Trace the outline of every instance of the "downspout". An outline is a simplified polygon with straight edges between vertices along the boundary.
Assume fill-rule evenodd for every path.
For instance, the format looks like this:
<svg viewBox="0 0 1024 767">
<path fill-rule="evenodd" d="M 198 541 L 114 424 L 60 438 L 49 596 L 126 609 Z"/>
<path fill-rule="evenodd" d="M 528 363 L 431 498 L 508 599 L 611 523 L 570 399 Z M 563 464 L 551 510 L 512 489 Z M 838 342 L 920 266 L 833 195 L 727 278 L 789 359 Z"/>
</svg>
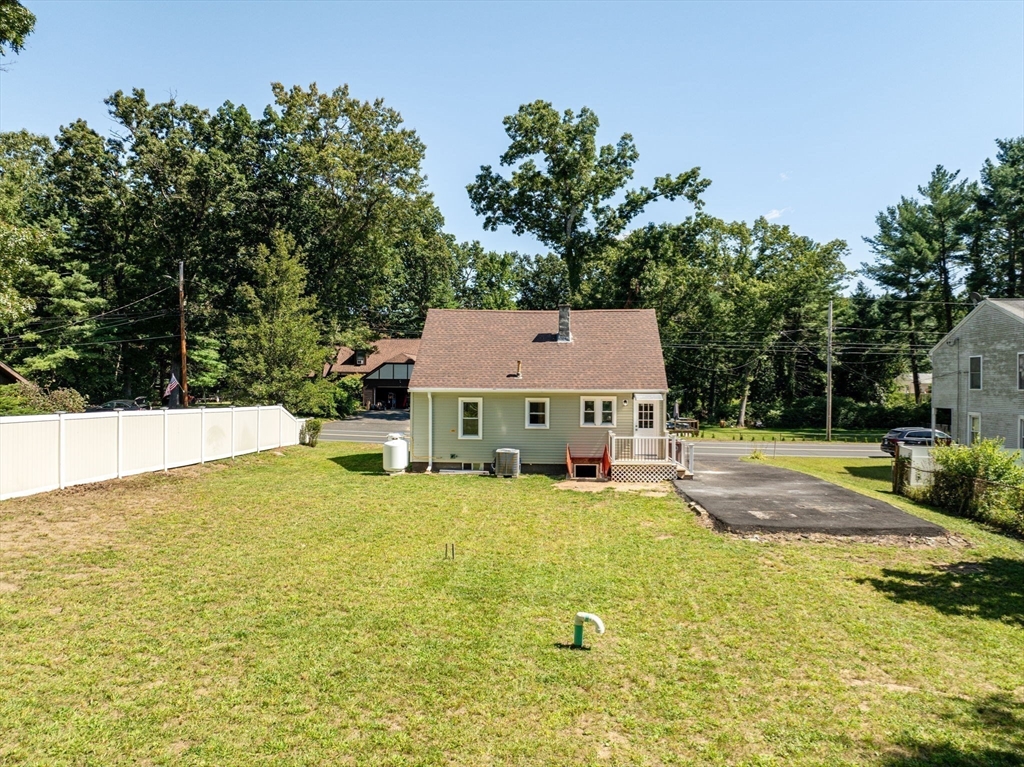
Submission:
<svg viewBox="0 0 1024 767">
<path fill-rule="evenodd" d="M 428 458 L 426 472 L 429 473 L 432 471 L 432 417 L 433 413 L 432 402 L 432 392 L 427 391 L 428 405 Z"/>
</svg>

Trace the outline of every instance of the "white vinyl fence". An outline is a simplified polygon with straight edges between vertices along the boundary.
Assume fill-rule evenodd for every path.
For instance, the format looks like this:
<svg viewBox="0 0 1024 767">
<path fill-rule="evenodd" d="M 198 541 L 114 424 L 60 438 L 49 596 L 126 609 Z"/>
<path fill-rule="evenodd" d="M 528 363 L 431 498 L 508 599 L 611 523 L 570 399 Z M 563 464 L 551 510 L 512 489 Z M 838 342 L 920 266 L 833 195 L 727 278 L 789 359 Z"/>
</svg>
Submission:
<svg viewBox="0 0 1024 767">
<path fill-rule="evenodd" d="M 148 472 L 160 471 L 290 445 L 298 444 L 302 419 L 297 419 L 280 405 L 268 406 L 142 411 L 128 411 L 0 417 L 0 500 Z"/>
</svg>

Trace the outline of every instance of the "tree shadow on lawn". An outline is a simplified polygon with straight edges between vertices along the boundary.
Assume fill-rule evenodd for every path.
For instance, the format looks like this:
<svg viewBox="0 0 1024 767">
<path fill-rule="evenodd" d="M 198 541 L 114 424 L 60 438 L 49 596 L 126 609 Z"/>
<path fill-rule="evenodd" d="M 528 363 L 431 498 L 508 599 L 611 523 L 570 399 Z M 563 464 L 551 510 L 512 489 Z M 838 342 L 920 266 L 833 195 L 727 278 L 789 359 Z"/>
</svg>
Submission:
<svg viewBox="0 0 1024 767">
<path fill-rule="evenodd" d="M 382 454 L 378 452 L 343 455 L 328 459 L 349 472 L 367 475 L 384 475 Z"/>
<path fill-rule="evenodd" d="M 994 557 L 978 562 L 963 562 L 947 565 L 937 565 L 932 572 L 918 572 L 894 569 L 882 569 L 882 577 L 860 579 L 859 583 L 867 583 L 897 602 L 916 602 L 950 615 L 962 615 L 1000 621 L 1024 626 L 1024 562 L 1003 557 Z"/>
<path fill-rule="evenodd" d="M 973 747 L 944 742 L 923 742 L 907 739 L 897 739 L 900 752 L 886 755 L 881 762 L 882 767 L 922 767 L 934 765 L 946 765 L 950 767 L 998 767 L 1024 764 L 1024 704 L 1003 692 L 986 697 L 979 702 L 954 699 L 947 704 L 948 709 L 937 716 L 961 729 L 975 732 L 986 745 Z"/>
</svg>

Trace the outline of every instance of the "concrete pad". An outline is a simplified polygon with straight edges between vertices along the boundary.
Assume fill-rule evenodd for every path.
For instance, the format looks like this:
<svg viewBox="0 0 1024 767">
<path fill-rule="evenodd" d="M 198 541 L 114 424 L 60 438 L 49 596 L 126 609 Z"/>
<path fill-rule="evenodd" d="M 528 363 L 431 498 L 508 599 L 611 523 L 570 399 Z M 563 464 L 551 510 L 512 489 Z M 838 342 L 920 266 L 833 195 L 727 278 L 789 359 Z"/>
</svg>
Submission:
<svg viewBox="0 0 1024 767">
<path fill-rule="evenodd" d="M 706 465 L 698 469 L 695 479 L 675 482 L 677 489 L 685 497 L 701 506 L 725 529 L 733 533 L 764 532 L 821 533 L 832 535 L 900 535 L 930 537 L 946 536 L 945 530 L 888 504 L 802 473 L 763 464 L 736 460 Z"/>
</svg>

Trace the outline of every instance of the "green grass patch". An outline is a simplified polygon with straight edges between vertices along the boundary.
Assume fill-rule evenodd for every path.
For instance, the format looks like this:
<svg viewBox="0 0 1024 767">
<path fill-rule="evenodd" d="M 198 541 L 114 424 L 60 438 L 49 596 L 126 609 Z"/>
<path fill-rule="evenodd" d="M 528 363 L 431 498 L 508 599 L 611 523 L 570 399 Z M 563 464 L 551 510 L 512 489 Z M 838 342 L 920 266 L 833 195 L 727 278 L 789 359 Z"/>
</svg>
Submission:
<svg viewBox="0 0 1024 767">
<path fill-rule="evenodd" d="M 758 441 L 784 441 L 788 442 L 825 441 L 825 429 L 766 429 L 702 426 L 699 439 Z M 887 430 L 855 430 L 833 429 L 832 442 L 869 443 L 879 444 Z"/>
<path fill-rule="evenodd" d="M 674 494 L 560 491 L 545 477 L 384 476 L 379 449 L 338 442 L 193 469 L 2 503 L 0 598 L 0 763 L 40 765 L 443 765 L 622 764 L 832 765 L 1017 764 L 1024 751 L 1024 545 L 964 520 L 950 520 L 975 546 L 967 550 L 755 542 L 715 534 L 700 525 Z M 609 630 L 601 637 L 586 632 L 591 652 L 564 651 L 577 610 L 600 614 Z M 848 481 L 877 484 L 882 462 L 847 462 Z M 456 543 L 456 560 L 444 560 L 445 543 Z"/>
</svg>

